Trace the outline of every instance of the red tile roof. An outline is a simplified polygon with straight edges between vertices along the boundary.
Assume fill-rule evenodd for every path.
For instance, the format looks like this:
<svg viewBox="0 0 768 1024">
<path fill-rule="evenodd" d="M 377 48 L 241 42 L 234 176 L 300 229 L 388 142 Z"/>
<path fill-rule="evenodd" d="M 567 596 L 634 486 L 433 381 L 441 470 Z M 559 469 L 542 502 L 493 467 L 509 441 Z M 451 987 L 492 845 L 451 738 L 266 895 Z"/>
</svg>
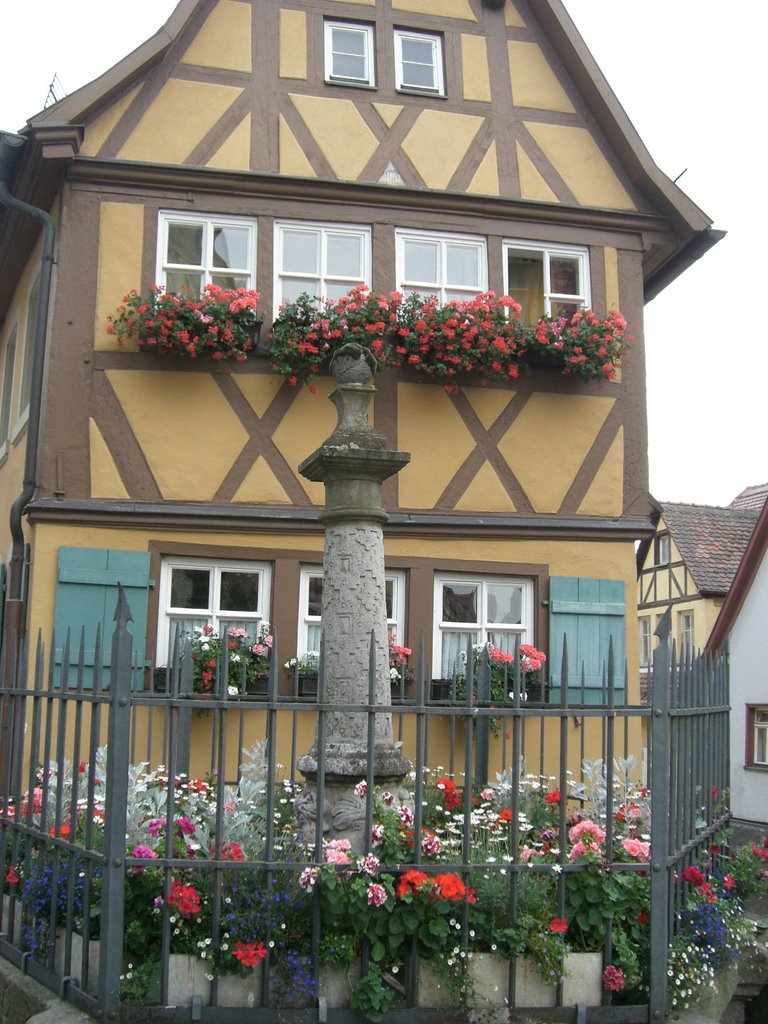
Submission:
<svg viewBox="0 0 768 1024">
<path fill-rule="evenodd" d="M 709 595 L 726 595 L 729 589 L 760 514 L 754 510 L 672 503 L 661 503 L 662 516 L 671 536 L 699 591 Z"/>
<path fill-rule="evenodd" d="M 760 512 L 768 499 L 768 483 L 747 487 L 730 503 L 729 507 L 736 509 L 748 509 Z"/>
</svg>

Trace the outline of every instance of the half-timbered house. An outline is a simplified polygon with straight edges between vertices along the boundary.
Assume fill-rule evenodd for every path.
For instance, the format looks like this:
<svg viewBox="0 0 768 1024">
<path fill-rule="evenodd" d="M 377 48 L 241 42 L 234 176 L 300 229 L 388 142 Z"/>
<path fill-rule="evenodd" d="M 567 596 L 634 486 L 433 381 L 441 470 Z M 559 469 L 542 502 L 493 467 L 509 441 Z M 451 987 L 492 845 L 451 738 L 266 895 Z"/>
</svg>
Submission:
<svg viewBox="0 0 768 1024">
<path fill-rule="evenodd" d="M 568 631 L 572 664 L 584 670 L 585 700 L 598 700 L 606 639 L 613 636 L 618 663 L 638 664 L 635 544 L 652 530 L 648 480 L 642 307 L 718 239 L 709 219 L 656 167 L 558 0 L 357 0 L 182 0 L 165 26 L 102 77 L 31 118 L 18 137 L 5 136 L 0 161 L 0 506 L 0 546 L 8 571 L 7 620 L 43 631 L 110 621 L 118 581 L 127 587 L 140 660 L 163 666 L 174 624 L 273 623 L 285 659 L 317 643 L 323 488 L 301 477 L 296 467 L 334 427 L 329 378 L 322 375 L 315 393 L 294 387 L 262 357 L 231 365 L 158 355 L 115 340 L 107 321 L 130 290 L 214 283 L 258 289 L 268 328 L 281 303 L 301 293 L 338 295 L 361 283 L 382 294 L 401 287 L 451 298 L 490 290 L 524 299 L 524 318 L 588 307 L 623 312 L 635 340 L 615 378 L 600 383 L 533 367 L 505 386 L 462 377 L 451 392 L 402 370 L 380 373 L 372 418 L 393 449 L 411 452 L 410 465 L 384 485 L 388 611 L 392 633 L 412 647 L 423 633 L 431 676 L 445 676 L 451 651 L 470 637 L 507 646 L 517 636 L 553 654 Z M 52 218 L 45 235 L 38 210 Z"/>
</svg>

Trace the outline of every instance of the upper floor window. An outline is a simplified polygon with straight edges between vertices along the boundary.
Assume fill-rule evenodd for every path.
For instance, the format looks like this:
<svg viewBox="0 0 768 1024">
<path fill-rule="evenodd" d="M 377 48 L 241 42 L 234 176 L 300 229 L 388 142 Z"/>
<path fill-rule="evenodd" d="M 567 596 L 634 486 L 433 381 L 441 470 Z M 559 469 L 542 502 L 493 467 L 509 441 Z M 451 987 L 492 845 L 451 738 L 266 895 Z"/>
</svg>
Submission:
<svg viewBox="0 0 768 1024">
<path fill-rule="evenodd" d="M 396 75 L 396 89 L 406 91 L 414 91 L 439 95 L 444 95 L 442 46 L 440 36 L 415 32 L 395 28 L 394 36 Z"/>
<path fill-rule="evenodd" d="M 511 241 L 504 243 L 505 261 L 505 289 L 522 307 L 520 319 L 524 323 L 533 323 L 544 315 L 559 316 L 570 316 L 579 309 L 590 305 L 588 263 L 587 249 L 542 245 Z"/>
<path fill-rule="evenodd" d="M 277 222 L 275 228 L 275 307 L 293 301 L 302 293 L 334 299 L 340 298 L 357 285 L 370 283 L 371 249 L 371 233 L 369 227 L 297 222 Z"/>
<path fill-rule="evenodd" d="M 475 236 L 431 234 L 407 230 L 401 230 L 396 233 L 396 271 L 398 286 L 406 293 L 436 294 L 442 304 L 453 299 L 464 301 L 487 289 L 487 260 L 485 239 Z"/>
<path fill-rule="evenodd" d="M 651 664 L 652 658 L 652 639 L 651 622 L 650 617 L 644 616 L 639 618 L 640 667 L 647 668 Z"/>
<path fill-rule="evenodd" d="M 460 657 L 470 645 L 481 645 L 488 643 L 508 653 L 514 652 L 516 641 L 532 642 L 533 585 L 531 580 L 499 576 L 473 576 L 442 574 L 435 578 L 434 612 L 435 632 L 433 647 L 433 672 L 437 678 L 449 678 L 462 664 Z"/>
<path fill-rule="evenodd" d="M 670 561 L 670 538 L 668 533 L 663 533 L 656 536 L 654 550 L 654 564 L 658 566 L 668 565 Z"/>
<path fill-rule="evenodd" d="M 323 572 L 321 568 L 308 567 L 301 570 L 299 601 L 299 624 L 297 654 L 301 660 L 310 652 L 319 652 L 321 636 L 321 615 L 323 584 Z M 405 573 L 400 571 L 388 570 L 385 574 L 385 596 L 388 633 L 399 643 L 403 643 L 403 631 L 405 598 Z"/>
<path fill-rule="evenodd" d="M 234 218 L 202 217 L 176 213 L 161 213 L 159 222 L 157 280 L 172 292 L 188 291 L 191 296 L 199 297 L 206 285 L 212 283 L 226 289 L 255 287 L 256 245 L 256 222 Z"/>
<path fill-rule="evenodd" d="M 40 280 L 38 275 L 33 284 L 28 298 L 24 339 L 24 347 L 21 366 L 21 375 L 18 408 L 18 416 L 20 423 L 25 422 L 28 415 L 31 393 L 32 368 L 34 353 L 38 311 L 40 296 Z"/>
<path fill-rule="evenodd" d="M 230 627 L 245 628 L 252 637 L 257 637 L 261 624 L 267 622 L 270 599 L 271 569 L 267 563 L 226 561 L 214 561 L 192 558 L 169 558 L 162 564 L 159 593 L 160 618 L 158 628 L 158 664 L 164 665 L 173 644 L 177 630 L 182 634 L 191 634 L 195 628 L 211 625 L 220 635 Z"/>
<path fill-rule="evenodd" d="M 18 325 L 14 324 L 10 332 L 5 346 L 4 357 L 2 364 L 3 373 L 2 380 L 2 391 L 0 399 L 0 458 L 6 452 L 10 429 L 11 404 L 15 370 Z"/>
<path fill-rule="evenodd" d="M 679 631 L 681 648 L 686 648 L 692 652 L 695 645 L 694 614 L 692 611 L 679 612 Z"/>
<path fill-rule="evenodd" d="M 325 77 L 327 82 L 346 84 L 375 86 L 374 66 L 374 44 L 373 27 L 369 25 L 325 21 Z"/>
</svg>

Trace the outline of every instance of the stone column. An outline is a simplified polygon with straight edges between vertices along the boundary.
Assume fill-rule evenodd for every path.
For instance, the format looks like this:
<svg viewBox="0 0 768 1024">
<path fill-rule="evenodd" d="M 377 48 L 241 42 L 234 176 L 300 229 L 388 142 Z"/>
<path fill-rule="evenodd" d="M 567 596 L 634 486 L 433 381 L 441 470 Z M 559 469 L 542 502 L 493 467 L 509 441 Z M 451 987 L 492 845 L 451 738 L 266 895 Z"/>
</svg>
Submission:
<svg viewBox="0 0 768 1024">
<path fill-rule="evenodd" d="M 365 804 L 354 792 L 354 785 L 368 774 L 368 714 L 332 710 L 337 705 L 368 703 L 371 635 L 375 644 L 375 703 L 391 704 L 389 673 L 382 527 L 388 518 L 381 505 L 381 483 L 409 463 L 410 454 L 388 450 L 384 436 L 376 432 L 368 421 L 367 409 L 376 390 L 371 381 L 377 364 L 372 354 L 357 344 L 347 344 L 338 351 L 330 366 L 337 383 L 330 396 L 337 409 L 338 422 L 331 436 L 298 467 L 303 477 L 325 483 L 326 506 L 321 518 L 325 528 L 322 614 L 325 660 L 325 696 L 331 708 L 325 719 L 325 769 L 324 832 L 331 837 L 344 836 L 360 846 Z M 411 767 L 393 738 L 391 715 L 383 712 L 375 715 L 373 770 L 375 781 L 395 789 Z M 296 807 L 308 828 L 316 818 L 317 738 L 312 748 L 297 764 L 310 784 Z"/>
</svg>

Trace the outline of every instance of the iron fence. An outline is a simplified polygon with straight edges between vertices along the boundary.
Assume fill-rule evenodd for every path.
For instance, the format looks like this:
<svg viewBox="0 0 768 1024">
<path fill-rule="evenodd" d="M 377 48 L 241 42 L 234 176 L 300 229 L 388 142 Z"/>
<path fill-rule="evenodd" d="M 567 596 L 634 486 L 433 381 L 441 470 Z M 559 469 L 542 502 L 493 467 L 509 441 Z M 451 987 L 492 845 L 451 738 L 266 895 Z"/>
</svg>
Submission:
<svg viewBox="0 0 768 1024">
<path fill-rule="evenodd" d="M 47 660 L 43 644 L 3 651 L 2 715 L 10 736 L 4 756 L 0 850 L 5 880 L 0 918 L 0 954 L 95 1017 L 133 1021 L 353 1021 L 361 1018 L 317 988 L 319 967 L 336 927 L 307 871 L 319 870 L 327 857 L 319 824 L 304 842 L 293 841 L 292 801 L 304 783 L 294 766 L 317 736 L 321 744 L 328 705 L 321 661 L 317 695 L 300 696 L 297 678 L 281 682 L 276 639 L 265 694 L 230 693 L 227 664 L 219 667 L 211 694 L 195 694 L 190 657 L 177 658 L 156 689 L 146 690 L 131 661 L 130 611 L 122 595 L 117 606 L 108 684 L 98 637 L 93 678 L 68 637 L 60 664 Z M 523 1003 L 520 930 L 539 883 L 552 899 L 552 921 L 541 926 L 542 941 L 555 943 L 569 911 L 582 912 L 595 867 L 567 853 L 573 824 L 591 820 L 602 828 L 600 876 L 647 895 L 648 990 L 628 1005 L 604 988 L 596 997 L 570 994 L 562 974 L 539 1004 L 550 1019 L 637 1022 L 663 1019 L 666 1009 L 667 947 L 680 919 L 682 870 L 698 862 L 728 818 L 718 799 L 728 781 L 728 660 L 676 655 L 669 644 L 669 615 L 660 626 L 649 706 L 617 703 L 611 651 L 607 652 L 602 703 L 581 704 L 578 671 L 569 677 L 567 642 L 564 638 L 559 703 L 528 700 L 519 658 L 509 668 L 503 700 L 490 703 L 490 664 L 484 656 L 475 679 L 470 658 L 460 700 L 456 685 L 436 698 L 431 694 L 422 646 L 411 685 L 401 676 L 388 707 L 374 706 L 372 693 L 339 712 L 392 715 L 394 736 L 412 763 L 412 810 L 400 819 L 412 836 L 411 857 L 386 863 L 386 850 L 373 846 L 372 827 L 382 806 L 372 776 L 366 780 L 364 850 L 382 853 L 378 873 L 401 881 L 406 870 L 418 870 L 431 881 L 449 866 L 468 891 L 498 892 L 499 929 L 478 946 L 480 924 L 470 898 L 455 906 L 457 971 L 471 951 L 507 942 L 503 984 L 509 1008 Z M 385 1020 L 466 1020 L 454 997 L 449 1006 L 418 1005 L 430 952 L 414 931 L 387 962 L 383 985 L 392 999 Z M 245 972 L 251 985 L 233 995 L 220 958 L 234 951 L 237 915 L 254 917 L 249 947 L 258 966 Z M 150 827 L 159 838 L 150 852 L 126 846 L 138 805 L 150 790 L 158 803 Z M 131 998 L 136 970 L 127 950 L 154 928 L 153 972 L 141 999 Z M 622 922 L 597 908 L 603 940 L 598 953 L 600 975 L 617 954 Z M 449 865 L 422 849 L 438 810 L 444 815 L 445 837 L 455 848 Z M 642 837 L 646 801 L 653 824 L 649 855 L 622 856 L 622 836 Z M 241 813 L 258 840 L 258 852 L 243 856 L 230 817 Z M 188 953 L 196 914 L 202 923 L 181 983 L 172 976 L 173 953 L 181 944 Z M 378 963 L 375 942 L 367 932 L 357 951 L 363 976 Z M 136 890 L 150 867 L 161 895 L 137 905 Z M 304 892 L 306 900 L 275 913 L 275 898 Z M 323 806 L 325 780 L 319 772 L 317 804 Z M 195 800 L 200 816 L 192 822 L 186 813 Z M 198 881 L 185 896 L 180 878 Z M 625 830 L 630 816 L 638 815 L 637 830 Z M 293 955 L 288 982 L 281 970 Z M 532 819 L 544 813 L 546 829 Z"/>
</svg>

